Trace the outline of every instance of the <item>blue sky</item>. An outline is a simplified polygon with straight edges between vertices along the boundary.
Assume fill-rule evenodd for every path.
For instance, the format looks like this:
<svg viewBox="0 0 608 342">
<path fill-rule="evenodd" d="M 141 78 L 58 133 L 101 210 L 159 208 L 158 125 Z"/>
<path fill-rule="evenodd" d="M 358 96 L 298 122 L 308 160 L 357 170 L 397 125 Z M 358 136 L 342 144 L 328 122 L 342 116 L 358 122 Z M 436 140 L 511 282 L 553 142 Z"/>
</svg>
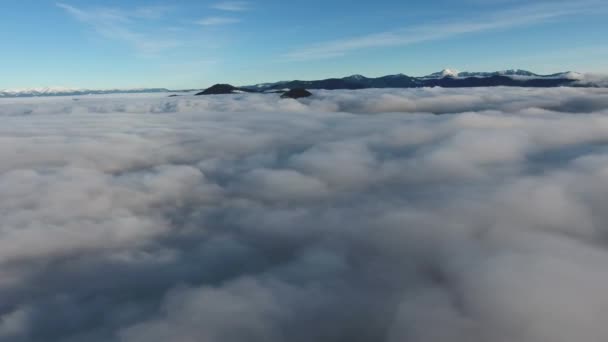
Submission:
<svg viewBox="0 0 608 342">
<path fill-rule="evenodd" d="M 168 1 L 34 0 L 0 0 L 4 8 L 0 12 L 0 88 L 55 86 L 99 88 L 165 87 L 174 88 L 202 88 L 218 82 L 227 82 L 240 85 L 287 79 L 311 79 L 342 76 L 358 73 L 375 76 L 402 72 L 411 75 L 424 75 L 448 67 L 464 71 L 483 71 L 519 68 L 545 73 L 569 70 L 608 73 L 608 0 L 551 1 L 491 0 L 462 0 L 362 1 L 330 0 L 284 1 L 275 0 L 229 1 L 181 0 Z"/>
</svg>

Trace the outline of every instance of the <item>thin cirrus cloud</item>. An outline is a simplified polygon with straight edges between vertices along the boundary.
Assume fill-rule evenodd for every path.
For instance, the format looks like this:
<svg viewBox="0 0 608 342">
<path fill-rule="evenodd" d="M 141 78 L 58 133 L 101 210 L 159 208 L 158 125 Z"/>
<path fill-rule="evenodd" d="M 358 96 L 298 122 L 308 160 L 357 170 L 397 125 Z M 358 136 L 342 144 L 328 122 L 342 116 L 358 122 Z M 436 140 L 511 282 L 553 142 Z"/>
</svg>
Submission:
<svg viewBox="0 0 608 342">
<path fill-rule="evenodd" d="M 207 17 L 200 20 L 197 23 L 204 26 L 218 26 L 234 24 L 239 23 L 241 20 L 237 18 L 229 17 L 222 17 L 216 16 L 218 17 Z"/>
<path fill-rule="evenodd" d="M 159 19 L 174 10 L 174 8 L 170 6 L 158 5 L 156 6 L 147 6 L 138 8 L 134 10 L 134 15 L 140 18 L 147 19 Z"/>
<path fill-rule="evenodd" d="M 606 3 L 594 0 L 582 1 L 584 2 L 570 3 L 566 2 L 546 3 L 523 6 L 485 15 L 482 19 L 475 21 L 467 20 L 424 25 L 368 34 L 344 39 L 322 42 L 293 49 L 282 56 L 289 60 L 305 60 L 324 59 L 342 56 L 356 51 L 377 48 L 405 46 L 423 42 L 445 39 L 462 35 L 515 28 L 548 22 L 572 15 L 587 13 L 605 13 L 608 9 Z"/>
<path fill-rule="evenodd" d="M 166 50 L 174 48 L 180 45 L 180 41 L 173 39 L 153 38 L 148 34 L 134 28 L 138 22 L 146 20 L 156 20 L 161 18 L 173 9 L 167 6 L 158 6 L 140 7 L 131 11 L 127 11 L 119 8 L 103 8 L 85 9 L 77 7 L 64 3 L 56 3 L 56 6 L 62 9 L 73 18 L 93 29 L 93 31 L 104 38 L 125 43 L 131 46 L 141 55 L 154 55 Z"/>
<path fill-rule="evenodd" d="M 225 2 L 220 2 L 213 5 L 211 7 L 218 10 L 235 12 L 246 11 L 250 9 L 250 5 L 248 2 L 242 1 L 223 1 Z"/>
</svg>

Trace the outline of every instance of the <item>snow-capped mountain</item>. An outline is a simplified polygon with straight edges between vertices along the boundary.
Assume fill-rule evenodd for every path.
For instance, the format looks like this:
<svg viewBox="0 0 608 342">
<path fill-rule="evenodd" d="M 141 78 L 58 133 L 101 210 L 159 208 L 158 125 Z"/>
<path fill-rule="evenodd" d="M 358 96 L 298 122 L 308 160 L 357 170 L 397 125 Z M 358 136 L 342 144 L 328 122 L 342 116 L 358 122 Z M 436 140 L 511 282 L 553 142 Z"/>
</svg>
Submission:
<svg viewBox="0 0 608 342">
<path fill-rule="evenodd" d="M 447 77 L 458 78 L 463 78 L 472 77 L 483 78 L 497 76 L 504 76 L 516 79 L 529 79 L 533 78 L 552 79 L 562 79 L 579 80 L 584 77 L 582 74 L 570 71 L 547 75 L 541 75 L 526 70 L 518 69 L 513 69 L 490 72 L 461 72 L 451 69 L 445 69 L 419 78 L 422 79 L 439 79 Z"/>
<path fill-rule="evenodd" d="M 459 73 L 458 77 L 488 77 L 496 76 L 519 77 L 542 77 L 542 76 L 526 70 L 518 69 L 511 69 L 509 70 L 505 70 L 493 72 L 465 72 Z"/>
<path fill-rule="evenodd" d="M 584 75 L 573 72 L 565 72 L 548 75 L 542 75 L 520 69 L 514 69 L 490 72 L 461 72 L 454 69 L 444 69 L 444 70 L 420 77 L 413 77 L 402 74 L 389 75 L 375 78 L 371 78 L 356 74 L 347 77 L 305 81 L 301 80 L 287 81 L 272 83 L 266 83 L 242 87 L 257 92 L 271 92 L 281 89 L 305 88 L 310 89 L 354 89 L 377 88 L 410 88 L 433 87 L 482 87 L 501 86 L 524 87 L 592 86 L 598 86 L 594 83 L 583 82 Z"/>
<path fill-rule="evenodd" d="M 459 77 L 460 72 L 456 70 L 450 69 L 444 69 L 444 70 L 430 74 L 420 78 L 427 79 L 434 79 L 448 77 Z"/>
<path fill-rule="evenodd" d="M 473 77 L 488 77 L 497 76 L 520 77 L 544 77 L 526 70 L 518 69 L 514 69 L 491 72 L 460 72 L 453 69 L 444 69 L 444 70 L 427 75 L 419 78 L 424 79 L 438 79 L 446 77 L 460 78 Z"/>
<path fill-rule="evenodd" d="M 0 89 L 0 97 L 27 97 L 50 96 L 76 96 L 81 95 L 104 94 L 131 93 L 149 93 L 170 92 L 170 90 L 163 88 L 146 88 L 124 89 L 91 89 L 79 88 L 57 87 L 42 87 L 40 88 L 7 89 Z"/>
<path fill-rule="evenodd" d="M 354 75 L 348 76 L 343 78 L 344 80 L 359 81 L 366 79 L 366 77 L 362 75 L 358 74 L 356 74 Z"/>
</svg>

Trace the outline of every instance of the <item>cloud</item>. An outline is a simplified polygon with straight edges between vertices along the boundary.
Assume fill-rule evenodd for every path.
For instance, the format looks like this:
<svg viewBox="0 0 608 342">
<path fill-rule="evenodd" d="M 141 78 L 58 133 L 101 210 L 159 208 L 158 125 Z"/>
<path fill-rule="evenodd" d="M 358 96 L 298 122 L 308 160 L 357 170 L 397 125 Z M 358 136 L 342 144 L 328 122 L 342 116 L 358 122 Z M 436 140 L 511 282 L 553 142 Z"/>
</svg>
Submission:
<svg viewBox="0 0 608 342">
<path fill-rule="evenodd" d="M 375 33 L 337 40 L 319 43 L 294 49 L 284 55 L 287 59 L 296 60 L 306 60 L 332 58 L 340 56 L 360 50 L 410 45 L 422 42 L 440 40 L 462 35 L 515 28 L 523 26 L 533 25 L 550 21 L 569 16 L 587 12 L 603 12 L 608 9 L 604 3 L 594 0 L 590 0 L 583 5 L 567 2 L 561 2 L 533 4 L 505 10 L 501 12 L 481 15 L 475 20 L 440 22 L 412 27 L 402 28 L 390 31 Z"/>
<path fill-rule="evenodd" d="M 593 85 L 601 87 L 608 87 L 608 74 L 594 73 L 589 73 L 582 75 L 582 78 L 577 82 L 578 84 L 586 86 Z"/>
<path fill-rule="evenodd" d="M 140 20 L 152 20 L 159 19 L 173 9 L 171 7 L 163 6 L 158 6 L 140 7 L 132 11 L 126 11 L 115 8 L 108 8 L 84 9 L 63 3 L 55 4 L 77 20 L 90 27 L 98 34 L 103 37 L 111 40 L 124 42 L 131 46 L 142 55 L 154 55 L 167 50 L 175 48 L 181 44 L 178 40 L 172 39 L 152 38 L 150 34 L 145 33 L 135 28 Z"/>
<path fill-rule="evenodd" d="M 227 17 L 207 17 L 198 21 L 197 23 L 204 26 L 218 26 L 239 23 L 241 20 L 237 18 Z"/>
<path fill-rule="evenodd" d="M 139 18 L 154 20 L 155 19 L 159 19 L 165 16 L 174 10 L 173 6 L 159 5 L 154 6 L 145 6 L 136 8 L 132 13 L 132 16 Z"/>
<path fill-rule="evenodd" d="M 3 99 L 0 103 L 0 215 L 0 341 L 42 342 L 281 341 L 523 341 L 602 341 L 608 334 L 601 312 L 607 311 L 608 255 L 605 241 L 608 213 L 605 195 L 608 191 L 608 90 L 599 88 L 496 88 L 464 89 L 381 89 L 350 91 L 314 91 L 314 96 L 300 101 L 282 99 L 276 94 L 244 94 L 203 97 L 187 95 L 168 99 L 167 94 L 116 95 Z"/>
<path fill-rule="evenodd" d="M 248 11 L 250 8 L 250 3 L 245 1 L 223 1 L 225 2 L 220 2 L 213 5 L 211 7 L 218 10 L 235 12 Z"/>
</svg>

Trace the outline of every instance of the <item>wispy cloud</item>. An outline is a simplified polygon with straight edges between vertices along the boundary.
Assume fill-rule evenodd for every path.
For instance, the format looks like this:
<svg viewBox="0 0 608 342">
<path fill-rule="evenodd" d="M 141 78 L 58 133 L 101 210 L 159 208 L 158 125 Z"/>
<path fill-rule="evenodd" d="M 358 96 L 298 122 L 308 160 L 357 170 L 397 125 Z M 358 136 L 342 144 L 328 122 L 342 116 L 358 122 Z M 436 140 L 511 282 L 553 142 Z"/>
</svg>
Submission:
<svg viewBox="0 0 608 342">
<path fill-rule="evenodd" d="M 133 13 L 134 16 L 145 19 L 159 19 L 163 17 L 175 9 L 171 6 L 157 5 L 155 6 L 149 6 L 139 7 L 134 10 Z"/>
<path fill-rule="evenodd" d="M 250 3 L 245 1 L 224 1 L 215 4 L 211 6 L 212 8 L 225 11 L 239 12 L 240 11 L 246 11 L 250 9 Z"/>
<path fill-rule="evenodd" d="M 238 23 L 241 21 L 240 19 L 231 17 L 207 17 L 198 21 L 197 23 L 204 26 L 216 26 L 233 24 Z"/>
<path fill-rule="evenodd" d="M 524 26 L 548 22 L 565 16 L 608 8 L 605 3 L 594 0 L 584 1 L 584 3 L 571 3 L 567 2 L 547 3 L 526 6 L 489 14 L 476 21 L 466 20 L 468 21 L 445 22 L 398 29 L 390 31 L 381 32 L 338 40 L 323 42 L 295 49 L 283 55 L 290 60 L 306 60 L 331 58 L 345 55 L 355 51 L 376 48 L 403 46 L 429 41 L 445 39 L 461 35 L 514 28 Z"/>
<path fill-rule="evenodd" d="M 158 19 L 165 15 L 172 8 L 164 6 L 141 7 L 131 11 L 126 11 L 121 9 L 111 8 L 82 9 L 65 3 L 56 3 L 58 7 L 64 10 L 75 19 L 92 28 L 95 32 L 101 36 L 112 40 L 121 41 L 130 45 L 142 55 L 154 55 L 164 50 L 176 47 L 180 44 L 177 40 L 152 38 L 148 35 L 133 28 L 140 20 Z"/>
</svg>

